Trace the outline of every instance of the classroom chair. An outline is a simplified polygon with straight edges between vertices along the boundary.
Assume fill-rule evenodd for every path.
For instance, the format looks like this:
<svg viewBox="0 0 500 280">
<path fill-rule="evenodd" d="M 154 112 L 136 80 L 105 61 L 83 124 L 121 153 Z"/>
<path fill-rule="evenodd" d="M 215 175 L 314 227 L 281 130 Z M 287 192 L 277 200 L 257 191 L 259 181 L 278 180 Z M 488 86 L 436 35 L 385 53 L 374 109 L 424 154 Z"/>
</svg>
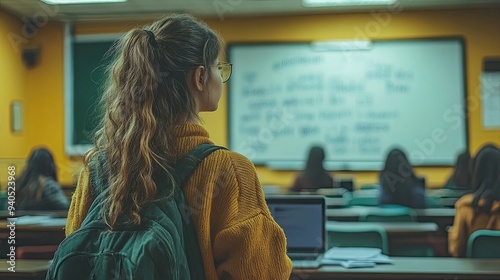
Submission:
<svg viewBox="0 0 500 280">
<path fill-rule="evenodd" d="M 371 209 L 366 213 L 359 217 L 359 221 L 368 222 L 417 222 L 417 217 L 416 212 L 412 209 L 407 207 L 396 205 L 384 205 L 383 207 L 379 207 Z"/>
<path fill-rule="evenodd" d="M 334 247 L 364 247 L 377 248 L 381 249 L 383 254 L 388 254 L 388 239 L 386 231 L 382 226 L 376 225 L 365 225 L 361 227 L 357 223 L 356 227 L 351 227 L 348 225 L 331 225 L 327 224 L 326 231 L 327 229 L 327 235 L 328 249 Z"/>
<path fill-rule="evenodd" d="M 431 244 L 416 243 L 414 244 L 409 244 L 401 245 L 397 247 L 393 248 L 391 248 L 390 256 L 405 257 L 433 257 L 436 255 L 434 249 Z"/>
<path fill-rule="evenodd" d="M 443 206 L 442 202 L 441 204 L 441 200 L 439 197 L 429 196 L 427 194 L 425 198 L 426 208 L 442 208 Z"/>
<path fill-rule="evenodd" d="M 471 234 L 468 240 L 466 253 L 466 257 L 471 258 L 500 258 L 500 230 L 477 230 Z"/>
</svg>

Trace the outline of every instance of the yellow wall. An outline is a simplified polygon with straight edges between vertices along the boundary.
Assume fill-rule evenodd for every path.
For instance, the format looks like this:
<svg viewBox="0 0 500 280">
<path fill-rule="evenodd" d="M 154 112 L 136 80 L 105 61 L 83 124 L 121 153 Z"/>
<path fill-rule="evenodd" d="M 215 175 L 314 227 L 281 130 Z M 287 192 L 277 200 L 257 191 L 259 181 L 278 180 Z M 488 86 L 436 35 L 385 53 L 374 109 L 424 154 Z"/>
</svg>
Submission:
<svg viewBox="0 0 500 280">
<path fill-rule="evenodd" d="M 28 28 L 25 22 L 3 11 L 0 11 L 0 98 L 0 169 L 5 170 L 9 164 L 16 164 L 19 175 L 32 148 L 38 146 L 45 146 L 51 149 L 56 160 L 60 179 L 63 184 L 72 184 L 74 180 L 74 172 L 81 164 L 80 159 L 73 160 L 65 156 L 64 149 L 63 62 L 63 25 L 59 23 L 42 24 L 32 33 L 27 33 Z M 23 107 L 23 130 L 18 133 L 13 133 L 10 128 L 10 105 L 13 100 L 21 100 Z M 23 49 L 40 47 L 41 51 L 38 64 L 29 69 L 23 62 L 21 54 Z M 0 176 L 1 188 L 5 188 L 6 176 Z"/>
<path fill-rule="evenodd" d="M 14 134 L 11 129 L 11 101 L 19 101 L 25 106 L 26 100 L 26 93 L 27 71 L 21 59 L 21 52 L 22 44 L 18 46 L 16 42 L 25 42 L 22 33 L 22 21 L 0 10 L 0 175 L 0 187 L 5 188 L 7 178 L 6 176 L 7 166 L 12 165 L 19 166 L 23 159 L 29 151 L 28 140 L 28 133 L 26 129 Z M 26 123 L 26 114 L 24 114 L 24 123 Z M 26 112 L 26 107 L 23 111 Z"/>
<path fill-rule="evenodd" d="M 222 21 L 218 19 L 206 19 L 209 25 L 220 32 L 226 42 L 257 42 L 302 41 L 357 38 L 386 39 L 455 36 L 463 36 L 466 42 L 467 84 L 467 91 L 469 103 L 469 129 L 470 151 L 474 153 L 481 144 L 488 141 L 500 144 L 500 131 L 485 131 L 481 125 L 479 83 L 482 61 L 485 56 L 500 56 L 500 36 L 495 35 L 500 28 L 500 9 L 478 10 L 420 11 L 379 10 L 372 13 L 354 14 L 336 14 L 259 17 L 227 18 Z M 30 140 L 24 145 L 31 145 L 43 142 L 55 151 L 59 166 L 67 171 L 61 173 L 61 178 L 64 183 L 72 183 L 74 171 L 79 168 L 79 160 L 66 158 L 63 154 L 63 119 L 64 115 L 63 98 L 62 43 L 62 24 L 49 24 L 41 30 L 37 39 L 42 46 L 44 56 L 37 67 L 26 74 L 30 98 L 26 107 L 33 109 L 26 112 L 27 118 L 34 121 L 30 127 L 30 136 L 36 136 L 38 140 Z M 215 142 L 224 146 L 227 142 L 227 98 L 224 94 L 217 112 L 203 115 L 206 126 Z M 134 23 L 108 23 L 104 24 L 80 24 L 76 26 L 76 34 L 111 33 L 123 31 L 138 25 Z M 259 167 L 258 172 L 263 184 L 272 184 L 286 186 L 292 183 L 295 172 L 285 171 L 274 171 Z M 417 174 L 427 177 L 429 185 L 441 185 L 449 174 L 451 168 L 417 168 Z M 354 176 L 357 185 L 376 181 L 377 176 L 376 172 L 355 172 L 351 173 L 334 173 L 338 176 Z M 0 48 L 0 56 L 4 55 L 4 50 Z"/>
<path fill-rule="evenodd" d="M 64 152 L 64 84 L 63 77 L 64 73 L 63 60 L 63 54 L 64 24 L 56 22 L 51 23 L 40 27 L 37 36 L 32 39 L 32 44 L 41 47 L 41 53 L 38 64 L 33 68 L 29 69 L 27 75 L 29 82 L 27 88 L 27 113 L 29 117 L 29 123 L 27 123 L 27 128 L 29 132 L 29 143 L 30 147 L 39 146 L 46 146 L 50 148 L 57 162 L 58 173 L 59 179 L 63 185 L 69 185 L 73 184 L 77 177 L 76 173 L 81 166 L 81 159 L 67 157 Z"/>
</svg>

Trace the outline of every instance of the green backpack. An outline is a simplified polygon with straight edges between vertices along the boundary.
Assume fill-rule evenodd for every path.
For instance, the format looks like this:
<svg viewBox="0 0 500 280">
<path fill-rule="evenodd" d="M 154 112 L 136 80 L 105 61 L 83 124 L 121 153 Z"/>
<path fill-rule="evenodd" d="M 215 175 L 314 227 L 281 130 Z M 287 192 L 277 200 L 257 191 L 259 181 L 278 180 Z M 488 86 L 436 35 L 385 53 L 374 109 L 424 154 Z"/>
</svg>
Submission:
<svg viewBox="0 0 500 280">
<path fill-rule="evenodd" d="M 133 226 L 124 224 L 112 230 L 103 222 L 100 216 L 101 210 L 101 202 L 107 192 L 99 188 L 107 183 L 102 179 L 106 167 L 101 159 L 98 168 L 91 168 L 92 172 L 91 179 L 93 183 L 95 193 L 99 194 L 91 205 L 87 216 L 79 229 L 71 234 L 60 244 L 45 279 L 69 280 L 156 279 L 191 279 L 196 280 L 205 278 L 203 264 L 195 230 L 189 216 L 189 209 L 181 189 L 177 190 L 173 196 L 161 199 L 161 187 L 158 188 L 157 201 L 145 206 L 141 211 L 141 226 Z M 206 144 L 202 144 L 194 149 L 184 158 L 180 160 L 173 172 L 178 186 L 182 186 L 199 163 L 212 152 L 223 147 Z"/>
</svg>

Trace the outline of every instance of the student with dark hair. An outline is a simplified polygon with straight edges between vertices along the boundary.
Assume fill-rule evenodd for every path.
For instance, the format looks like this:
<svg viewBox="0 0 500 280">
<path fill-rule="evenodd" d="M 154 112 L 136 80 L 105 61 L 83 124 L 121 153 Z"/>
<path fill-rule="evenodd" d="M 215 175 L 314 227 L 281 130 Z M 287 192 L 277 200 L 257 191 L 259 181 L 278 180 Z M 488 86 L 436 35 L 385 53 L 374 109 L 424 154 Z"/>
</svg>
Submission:
<svg viewBox="0 0 500 280">
<path fill-rule="evenodd" d="M 425 186 L 423 186 L 421 181 L 415 176 L 412 165 L 411 165 L 403 151 L 399 149 L 392 149 L 387 155 L 384 167 L 379 176 L 380 182 L 379 205 L 394 204 L 414 208 L 425 208 Z"/>
<path fill-rule="evenodd" d="M 141 225 L 140 211 L 155 200 L 155 195 L 160 188 L 167 188 L 166 193 L 176 192 L 171 185 L 156 184 L 154 174 L 164 174 L 170 183 L 176 176 L 172 171 L 177 162 L 199 145 L 205 143 L 212 144 L 208 133 L 200 124 L 199 113 L 217 110 L 224 83 L 229 79 L 232 65 L 218 60 L 223 47 L 220 37 L 204 23 L 188 15 L 170 15 L 143 28 L 132 29 L 121 38 L 115 50 L 116 58 L 110 66 L 108 81 L 102 100 L 106 112 L 96 136 L 95 146 L 85 156 L 84 166 L 71 204 L 66 230 L 67 235 L 80 228 L 96 195 L 93 191 L 92 164 L 100 155 L 106 155 L 105 170 L 95 170 L 105 172 L 107 192 L 102 205 L 105 212 L 104 221 L 112 228 L 119 224 L 120 218 L 127 217 L 133 225 Z M 283 231 L 271 216 L 253 164 L 242 155 L 225 149 L 219 149 L 210 154 L 200 163 L 186 182 L 183 192 L 187 200 L 202 256 L 205 279 L 288 279 L 292 269 L 290 260 L 286 254 L 286 239 Z"/>
<path fill-rule="evenodd" d="M 478 152 L 474 169 L 471 186 L 473 193 L 462 196 L 455 204 L 456 213 L 453 225 L 448 234 L 449 250 L 450 254 L 455 257 L 464 257 L 466 254 L 466 250 L 468 239 L 473 232 L 480 229 L 485 229 L 500 230 L 500 151 L 494 147 L 487 147 Z"/>
<path fill-rule="evenodd" d="M 453 171 L 451 175 L 447 181 L 444 187 L 445 188 L 451 189 L 466 190 L 470 189 L 471 178 L 471 174 L 469 168 L 470 163 L 471 159 L 469 152 L 465 151 L 460 154 L 457 158 Z"/>
<path fill-rule="evenodd" d="M 469 173 L 472 175 L 474 172 L 478 155 L 485 149 L 491 148 L 495 149 L 499 149 L 499 147 L 493 143 L 484 143 L 478 150 L 476 153 L 477 154 L 473 157 L 471 157 L 469 165 Z"/>
<path fill-rule="evenodd" d="M 69 206 L 69 200 L 58 183 L 56 167 L 53 156 L 49 150 L 45 148 L 36 148 L 31 153 L 27 161 L 27 165 L 21 175 L 17 184 L 16 201 L 16 209 L 21 210 L 66 210 Z"/>
<path fill-rule="evenodd" d="M 313 146 L 310 150 L 305 168 L 296 178 L 291 188 L 291 191 L 311 190 L 314 191 L 320 188 L 333 188 L 334 184 L 333 177 L 324 169 L 323 162 L 325 157 L 324 148 L 317 146 Z"/>
</svg>

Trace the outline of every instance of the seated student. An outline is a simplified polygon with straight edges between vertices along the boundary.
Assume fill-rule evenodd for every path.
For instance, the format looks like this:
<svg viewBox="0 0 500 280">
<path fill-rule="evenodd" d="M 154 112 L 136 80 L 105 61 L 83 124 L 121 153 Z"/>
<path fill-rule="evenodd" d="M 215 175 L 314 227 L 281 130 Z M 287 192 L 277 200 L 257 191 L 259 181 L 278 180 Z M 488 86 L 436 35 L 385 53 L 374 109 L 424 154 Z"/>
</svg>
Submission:
<svg viewBox="0 0 500 280">
<path fill-rule="evenodd" d="M 469 172 L 471 175 L 471 177 L 474 172 L 475 166 L 476 164 L 477 156 L 485 149 L 491 148 L 496 149 L 500 149 L 495 144 L 491 143 L 484 143 L 478 150 L 475 157 L 471 157 L 469 164 Z"/>
<path fill-rule="evenodd" d="M 379 205 L 390 204 L 395 204 L 413 208 L 425 208 L 425 186 L 422 185 L 422 180 L 416 177 L 413 171 L 413 167 L 409 162 L 404 152 L 399 149 L 392 149 L 387 156 L 384 168 L 380 173 L 380 185 L 381 189 L 379 193 Z"/>
<path fill-rule="evenodd" d="M 69 200 L 57 181 L 57 175 L 56 168 L 53 157 L 50 151 L 45 148 L 36 148 L 31 152 L 26 167 L 17 183 L 16 206 L 16 210 L 67 210 L 69 207 Z"/>
<path fill-rule="evenodd" d="M 291 191 L 295 191 L 308 190 L 314 191 L 320 188 L 334 188 L 334 181 L 332 176 L 324 169 L 323 162 L 325 155 L 323 148 L 318 146 L 314 146 L 310 149 L 305 169 L 297 176 L 291 188 Z"/>
<path fill-rule="evenodd" d="M 466 254 L 466 249 L 469 236 L 475 231 L 481 229 L 487 229 L 500 230 L 500 150 L 490 147 L 481 150 L 476 156 L 476 161 L 471 185 L 473 193 L 462 196 L 455 204 L 456 212 L 454 222 L 448 234 L 449 253 L 455 257 L 464 257 Z"/>
<path fill-rule="evenodd" d="M 447 182 L 443 187 L 444 188 L 450 189 L 465 190 L 470 189 L 471 174 L 469 170 L 469 166 L 471 158 L 469 152 L 465 151 L 460 154 L 457 158 L 453 171 Z"/>
</svg>

